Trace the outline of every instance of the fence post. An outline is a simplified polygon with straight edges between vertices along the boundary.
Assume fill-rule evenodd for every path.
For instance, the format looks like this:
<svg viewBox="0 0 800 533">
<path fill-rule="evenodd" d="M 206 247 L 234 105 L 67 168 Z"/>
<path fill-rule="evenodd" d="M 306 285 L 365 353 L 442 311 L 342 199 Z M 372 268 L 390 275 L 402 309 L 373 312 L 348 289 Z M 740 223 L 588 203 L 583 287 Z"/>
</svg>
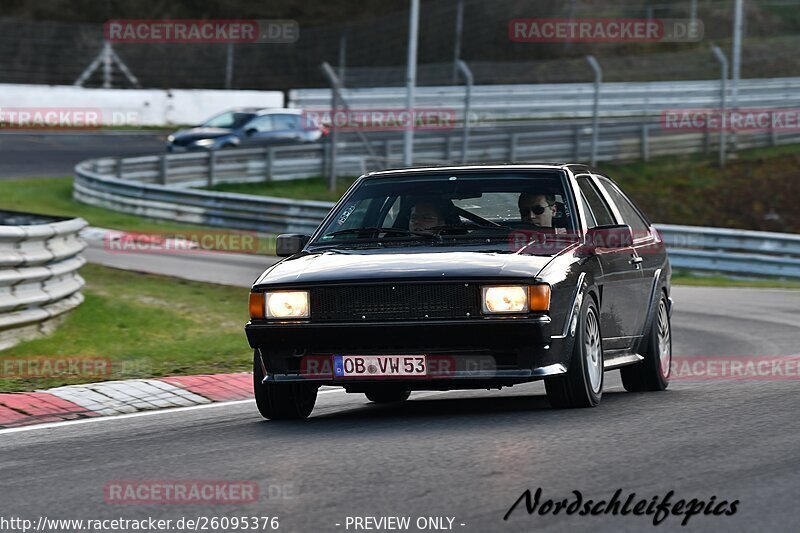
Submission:
<svg viewBox="0 0 800 533">
<path fill-rule="evenodd" d="M 470 126 L 471 94 L 474 80 L 472 72 L 464 61 L 458 59 L 457 63 L 457 67 L 464 77 L 466 85 L 465 90 L 464 120 L 463 127 L 463 135 L 461 153 L 461 162 L 462 164 L 466 163 L 468 154 L 468 145 Z"/>
<path fill-rule="evenodd" d="M 589 55 L 585 58 L 590 65 L 595 75 L 594 82 L 593 120 L 592 123 L 592 139 L 590 165 L 594 166 L 596 164 L 597 156 L 598 134 L 599 122 L 599 101 L 600 89 L 602 82 L 602 70 L 598 62 L 592 55 Z"/>
<path fill-rule="evenodd" d="M 159 178 L 161 186 L 167 184 L 167 178 L 168 164 L 166 154 L 161 154 L 159 160 Z"/>
<path fill-rule="evenodd" d="M 215 173 L 216 161 L 216 151 L 212 149 L 208 151 L 208 165 L 207 188 L 213 188 L 214 184 Z"/>
<path fill-rule="evenodd" d="M 645 162 L 649 161 L 649 124 L 642 124 L 641 139 L 641 154 L 642 158 Z"/>
<path fill-rule="evenodd" d="M 267 147 L 265 155 L 266 156 L 265 163 L 265 180 L 269 182 L 274 179 L 273 169 L 274 169 L 274 147 Z"/>
<path fill-rule="evenodd" d="M 724 168 L 726 160 L 726 145 L 727 141 L 726 136 L 726 104 L 727 88 L 726 86 L 728 74 L 728 62 L 726 57 L 719 47 L 712 45 L 712 51 L 714 55 L 721 64 L 721 78 L 720 89 L 721 111 L 721 121 L 719 155 L 719 165 Z"/>
</svg>

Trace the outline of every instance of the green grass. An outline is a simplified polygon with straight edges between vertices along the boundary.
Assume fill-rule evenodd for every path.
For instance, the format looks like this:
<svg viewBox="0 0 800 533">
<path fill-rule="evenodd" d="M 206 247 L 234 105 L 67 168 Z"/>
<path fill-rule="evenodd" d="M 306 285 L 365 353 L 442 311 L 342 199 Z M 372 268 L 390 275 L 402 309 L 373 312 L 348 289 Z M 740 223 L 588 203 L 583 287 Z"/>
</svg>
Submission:
<svg viewBox="0 0 800 533">
<path fill-rule="evenodd" d="M 8 359 L 99 357 L 110 358 L 113 372 L 106 378 L 80 376 L 25 379 L 8 377 L 0 364 L 0 392 L 28 390 L 107 379 L 124 379 L 173 375 L 246 371 L 251 370 L 252 356 L 242 327 L 248 319 L 247 302 L 248 289 L 201 283 L 107 268 L 88 264 L 81 271 L 87 282 L 84 292 L 85 302 L 72 312 L 53 334 L 45 338 L 25 342 L 0 353 L 0 363 Z"/>
<path fill-rule="evenodd" d="M 113 211 L 105 208 L 91 206 L 75 201 L 72 197 L 72 177 L 61 178 L 37 178 L 0 180 L 0 209 L 38 213 L 50 215 L 80 217 L 85 219 L 93 226 L 133 232 L 153 233 L 164 236 L 177 234 L 189 238 L 205 232 L 215 235 L 222 235 L 236 231 L 204 226 L 161 221 Z M 217 240 L 212 249 L 238 251 L 245 253 L 274 254 L 274 235 L 260 234 L 256 245 L 243 249 L 237 248 L 235 240 L 222 238 Z"/>
</svg>

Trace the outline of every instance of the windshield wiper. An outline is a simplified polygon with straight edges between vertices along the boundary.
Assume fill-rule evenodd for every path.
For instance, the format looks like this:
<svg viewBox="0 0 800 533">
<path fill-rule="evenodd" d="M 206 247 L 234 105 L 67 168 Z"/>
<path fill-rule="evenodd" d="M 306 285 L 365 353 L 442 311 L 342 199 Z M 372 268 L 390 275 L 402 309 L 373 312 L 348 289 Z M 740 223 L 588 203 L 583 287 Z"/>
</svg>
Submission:
<svg viewBox="0 0 800 533">
<path fill-rule="evenodd" d="M 439 240 L 439 236 L 433 233 L 407 230 L 396 228 L 368 227 L 363 227 L 359 228 L 352 228 L 340 230 L 330 233 L 325 234 L 324 237 L 330 237 L 348 234 L 366 234 L 381 233 L 402 236 L 417 236 Z"/>
</svg>

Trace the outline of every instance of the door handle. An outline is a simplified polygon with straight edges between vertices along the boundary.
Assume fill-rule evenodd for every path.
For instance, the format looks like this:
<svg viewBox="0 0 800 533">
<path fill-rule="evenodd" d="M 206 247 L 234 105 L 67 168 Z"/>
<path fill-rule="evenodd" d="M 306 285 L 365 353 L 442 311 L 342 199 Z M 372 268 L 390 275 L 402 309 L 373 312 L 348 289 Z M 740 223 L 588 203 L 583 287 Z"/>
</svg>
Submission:
<svg viewBox="0 0 800 533">
<path fill-rule="evenodd" d="M 643 258 L 639 256 L 633 256 L 629 261 L 630 264 L 635 266 L 638 268 L 641 263 L 643 262 Z"/>
</svg>

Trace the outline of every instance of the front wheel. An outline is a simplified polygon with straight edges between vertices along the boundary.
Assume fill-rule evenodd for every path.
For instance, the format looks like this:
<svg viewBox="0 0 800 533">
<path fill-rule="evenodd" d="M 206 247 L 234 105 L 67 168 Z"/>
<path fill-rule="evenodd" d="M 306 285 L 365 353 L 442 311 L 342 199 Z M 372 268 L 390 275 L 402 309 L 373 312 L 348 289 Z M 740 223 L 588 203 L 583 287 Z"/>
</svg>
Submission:
<svg viewBox="0 0 800 533">
<path fill-rule="evenodd" d="M 264 372 L 257 349 L 254 354 L 253 382 L 256 405 L 261 415 L 266 419 L 277 420 L 303 419 L 308 417 L 314 408 L 317 396 L 318 386 L 311 383 L 282 383 L 269 381 L 262 383 Z"/>
<path fill-rule="evenodd" d="M 561 376 L 545 379 L 545 386 L 548 399 L 552 407 L 559 408 L 594 407 L 601 401 L 604 375 L 604 364 L 601 334 L 599 324 L 599 313 L 592 297 L 587 293 L 584 297 L 584 302 L 581 308 L 576 334 L 567 374 Z"/>
<path fill-rule="evenodd" d="M 663 292 L 650 329 L 645 340 L 644 360 L 636 364 L 620 368 L 623 387 L 629 392 L 660 391 L 664 390 L 668 387 L 672 357 L 671 326 L 666 297 Z"/>
</svg>

